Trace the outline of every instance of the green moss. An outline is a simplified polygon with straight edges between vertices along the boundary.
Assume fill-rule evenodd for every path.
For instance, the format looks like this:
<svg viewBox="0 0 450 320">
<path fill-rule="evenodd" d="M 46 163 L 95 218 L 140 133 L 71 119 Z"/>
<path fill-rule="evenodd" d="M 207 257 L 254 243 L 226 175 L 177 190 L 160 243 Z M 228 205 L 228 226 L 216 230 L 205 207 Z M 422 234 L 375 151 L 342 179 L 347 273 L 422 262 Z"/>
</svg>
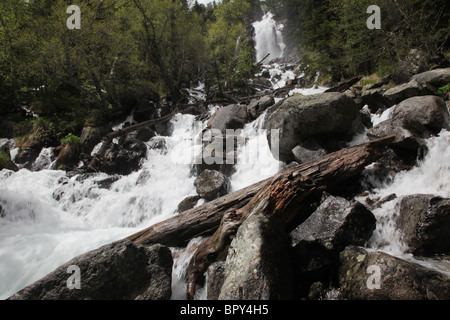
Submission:
<svg viewBox="0 0 450 320">
<path fill-rule="evenodd" d="M 10 156 L 4 151 L 0 151 L 0 169 L 5 168 L 6 168 L 11 160 L 10 161 Z"/>
</svg>

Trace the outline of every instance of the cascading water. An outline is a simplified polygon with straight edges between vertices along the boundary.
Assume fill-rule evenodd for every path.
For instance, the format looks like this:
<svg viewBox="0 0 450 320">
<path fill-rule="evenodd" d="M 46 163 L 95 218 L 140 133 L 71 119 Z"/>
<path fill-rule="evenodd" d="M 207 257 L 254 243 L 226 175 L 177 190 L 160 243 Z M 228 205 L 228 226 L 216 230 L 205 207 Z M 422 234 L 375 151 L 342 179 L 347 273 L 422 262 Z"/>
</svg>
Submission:
<svg viewBox="0 0 450 320">
<path fill-rule="evenodd" d="M 173 128 L 171 137 L 156 137 L 148 143 L 148 155 L 140 170 L 127 176 L 110 176 L 103 174 L 68 176 L 65 172 L 46 169 L 36 172 L 23 169 L 16 173 L 6 170 L 0 171 L 0 298 L 4 299 L 22 288 L 41 278 L 72 258 L 83 253 L 127 236 L 167 218 L 175 214 L 179 202 L 185 198 L 196 194 L 191 173 L 191 165 L 179 158 L 184 155 L 188 157 L 196 151 L 191 142 L 186 140 L 186 136 L 196 137 L 202 128 L 196 125 L 195 117 L 190 115 L 178 115 L 170 122 Z M 157 139 L 162 148 L 153 149 L 149 146 Z M 109 180 L 111 184 L 109 188 L 104 186 Z"/>
<path fill-rule="evenodd" d="M 253 26 L 255 30 L 255 39 L 257 55 L 257 61 L 263 60 L 267 54 L 270 54 L 270 58 L 271 60 L 283 57 L 285 47 L 286 47 L 283 41 L 282 29 L 282 25 L 278 24 L 273 18 L 273 14 L 269 12 L 263 16 L 261 21 L 254 22 Z"/>
<path fill-rule="evenodd" d="M 140 170 L 127 176 L 110 176 L 106 174 L 80 175 L 72 176 L 63 171 L 51 170 L 52 165 L 51 150 L 44 149 L 34 164 L 34 172 L 24 169 L 17 172 L 6 170 L 0 171 L 0 299 L 5 299 L 19 290 L 44 276 L 72 258 L 93 249 L 127 236 L 176 214 L 178 204 L 186 197 L 196 195 L 191 168 L 193 158 L 201 152 L 201 141 L 199 137 L 206 124 L 196 122 L 193 115 L 177 115 L 171 122 L 171 137 L 156 137 L 147 143 L 148 149 L 147 157 Z M 450 132 L 444 131 L 439 136 L 428 140 L 429 154 L 411 171 L 399 173 L 390 185 L 380 185 L 371 196 L 381 198 L 394 192 L 398 197 L 412 193 L 430 193 L 450 198 L 450 169 L 448 161 L 450 157 Z M 247 142 L 238 148 L 236 170 L 230 179 L 232 190 L 237 190 L 276 174 L 284 164 L 274 159 L 269 149 L 264 128 L 265 113 L 255 121 L 246 125 L 241 133 Z M 377 219 L 377 228 L 369 242 L 368 247 L 411 259 L 393 222 L 397 201 L 393 200 L 373 211 Z M 284 46 L 279 28 L 269 12 L 261 21 L 254 24 L 256 32 L 256 48 L 259 60 L 271 52 L 271 59 L 282 57 Z M 185 270 L 201 239 L 192 239 L 187 248 L 171 248 L 175 259 L 172 277 L 172 299 L 185 299 Z M 273 64 L 270 72 L 279 76 L 279 81 L 273 84 L 276 89 L 295 76 L 291 70 L 281 70 L 279 65 Z M 189 91 L 193 102 L 204 99 L 204 86 L 200 85 Z M 316 87 L 309 89 L 294 89 L 287 95 L 322 93 L 325 88 Z M 380 117 L 374 115 L 371 120 L 375 123 L 390 118 L 389 110 Z M 205 298 L 207 292 L 201 287 L 197 293 L 199 299 Z M 354 143 L 367 138 L 362 135 L 355 138 Z M 100 144 L 92 152 L 98 151 Z M 126 121 L 133 121 L 131 116 Z"/>
</svg>

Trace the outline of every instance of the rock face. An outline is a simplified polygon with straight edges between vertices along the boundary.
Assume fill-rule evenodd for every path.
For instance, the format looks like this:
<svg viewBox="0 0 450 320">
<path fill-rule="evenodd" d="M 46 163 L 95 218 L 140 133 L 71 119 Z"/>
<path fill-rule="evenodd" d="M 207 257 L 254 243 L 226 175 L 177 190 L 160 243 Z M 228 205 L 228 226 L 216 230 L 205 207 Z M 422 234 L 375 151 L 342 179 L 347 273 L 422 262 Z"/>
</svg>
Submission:
<svg viewBox="0 0 450 320">
<path fill-rule="evenodd" d="M 314 139 L 309 139 L 301 144 L 295 147 L 292 151 L 296 161 L 301 164 L 301 163 L 305 163 L 316 160 L 322 157 L 327 154 L 326 150 Z"/>
<path fill-rule="evenodd" d="M 208 128 L 220 130 L 224 134 L 226 133 L 226 129 L 234 129 L 234 130 L 243 128 L 247 121 L 248 116 L 247 111 L 247 107 L 242 105 L 230 105 L 217 110 L 208 123 Z"/>
<path fill-rule="evenodd" d="M 230 189 L 230 182 L 228 178 L 223 174 L 217 171 L 209 170 L 204 170 L 197 178 L 194 183 L 197 192 L 200 197 L 205 199 L 209 201 L 216 199 L 228 193 Z"/>
<path fill-rule="evenodd" d="M 409 247 L 411 252 L 415 254 L 430 256 L 436 254 L 450 254 L 450 199 L 446 199 L 432 195 L 410 195 L 402 198 L 400 202 L 399 215 L 396 221 L 398 228 L 403 231 L 403 240 Z"/>
<path fill-rule="evenodd" d="M 218 300 L 223 283 L 224 279 L 225 267 L 225 261 L 219 261 L 209 266 L 207 273 L 208 274 L 207 279 L 207 300 Z"/>
<path fill-rule="evenodd" d="M 420 147 L 424 145 L 422 138 L 416 137 L 413 133 L 406 129 L 401 126 L 397 125 L 391 118 L 387 120 L 382 122 L 367 131 L 367 134 L 370 139 L 376 139 L 387 136 L 394 135 L 395 139 L 392 146 L 405 150 L 412 151 L 415 157 Z"/>
<path fill-rule="evenodd" d="M 315 242 L 327 249 L 340 251 L 350 244 L 359 245 L 363 245 L 370 237 L 376 225 L 376 220 L 374 216 L 365 206 L 358 202 L 351 202 L 343 198 L 331 196 L 330 195 L 309 218 L 295 229 L 291 234 L 292 242 L 294 246 L 303 241 L 308 242 Z"/>
<path fill-rule="evenodd" d="M 340 277 L 341 291 L 346 299 L 366 300 L 428 300 L 441 299 L 446 300 L 450 298 L 450 277 L 436 271 L 431 270 L 420 265 L 397 258 L 382 252 L 369 252 L 360 247 L 350 246 L 340 253 L 341 268 L 340 269 Z"/>
<path fill-rule="evenodd" d="M 118 174 L 127 175 L 139 169 L 141 162 L 141 160 L 145 158 L 147 154 L 147 146 L 141 140 L 126 140 L 120 144 L 112 143 L 106 151 L 98 169 L 103 172 L 110 174 Z"/>
<path fill-rule="evenodd" d="M 250 118 L 253 120 L 257 119 L 266 109 L 275 104 L 275 99 L 271 96 L 265 96 L 259 99 L 256 99 L 250 102 L 250 103 L 247 107 L 248 113 Z"/>
<path fill-rule="evenodd" d="M 281 161 L 289 161 L 294 160 L 292 149 L 309 138 L 315 138 L 327 141 L 346 140 L 354 136 L 359 128 L 362 124 L 359 115 L 359 110 L 358 106 L 351 98 L 344 94 L 340 93 L 324 93 L 320 94 L 305 96 L 295 96 L 285 100 L 281 107 L 270 115 L 266 126 L 268 134 L 269 143 L 271 143 L 271 129 L 279 129 L 279 156 Z"/>
<path fill-rule="evenodd" d="M 395 108 L 392 115 L 392 119 L 396 125 L 398 125 L 412 132 L 419 137 L 427 137 L 427 130 L 434 134 L 438 133 L 443 129 L 450 129 L 450 113 L 444 100 L 438 96 L 428 96 L 413 97 L 403 101 L 397 106 Z"/>
<path fill-rule="evenodd" d="M 128 300 L 133 299 L 144 300 L 168 300 L 171 295 L 171 275 L 173 262 L 170 249 L 159 244 L 149 247 L 137 246 L 125 240 L 109 244 L 73 259 L 40 280 L 13 295 L 8 299 L 15 300 L 115 300 Z M 79 277 L 80 289 L 75 288 L 69 289 L 68 283 L 76 286 L 76 281 L 72 282 L 71 276 L 76 274 L 71 271 L 70 266 L 76 266 L 80 269 Z"/>
<path fill-rule="evenodd" d="M 450 68 L 442 68 L 444 69 L 439 69 L 428 71 L 414 75 L 412 79 L 422 84 L 429 84 L 433 86 L 438 89 L 439 88 L 449 83 L 450 81 Z"/>
<path fill-rule="evenodd" d="M 278 228 L 276 224 L 267 217 L 263 215 L 253 215 L 246 219 L 239 229 L 234 240 L 232 242 L 229 249 L 225 267 L 225 279 L 219 297 L 220 300 L 267 300 L 290 299 L 292 296 L 292 280 L 286 240 L 283 236 L 284 232 Z"/>
<path fill-rule="evenodd" d="M 420 148 L 426 148 L 423 139 L 438 133 L 443 129 L 448 129 L 450 124 L 450 115 L 447 107 L 442 98 L 435 96 L 419 96 L 407 99 L 403 101 L 394 108 L 391 118 L 368 130 L 367 134 L 369 138 L 374 139 L 390 135 L 395 135 L 395 140 L 393 146 L 410 152 L 415 159 Z"/>
<path fill-rule="evenodd" d="M 402 101 L 411 97 L 428 95 L 433 94 L 433 90 L 426 85 L 427 84 L 422 84 L 415 80 L 411 80 L 410 82 L 388 89 L 383 95 L 383 99 L 385 106 L 389 108 L 396 104 L 400 103 Z"/>
<path fill-rule="evenodd" d="M 351 202 L 343 198 L 330 196 L 321 205 L 310 217 L 290 233 L 292 245 L 291 258 L 294 264 L 295 288 L 296 295 L 300 297 L 307 296 L 311 285 L 318 281 L 323 283 L 326 288 L 331 284 L 337 286 L 339 266 L 339 252 L 349 245 L 363 245 L 371 236 L 376 224 L 376 220 L 372 213 L 359 202 Z"/>
<path fill-rule="evenodd" d="M 90 154 L 97 143 L 98 144 L 101 140 L 106 131 L 102 129 L 103 128 L 87 126 L 82 129 L 81 135 L 80 137 L 81 151 L 87 154 Z"/>
<path fill-rule="evenodd" d="M 178 212 L 180 213 L 188 210 L 194 208 L 197 203 L 201 198 L 200 196 L 190 196 L 192 197 L 188 197 L 181 201 L 178 206 Z"/>
</svg>

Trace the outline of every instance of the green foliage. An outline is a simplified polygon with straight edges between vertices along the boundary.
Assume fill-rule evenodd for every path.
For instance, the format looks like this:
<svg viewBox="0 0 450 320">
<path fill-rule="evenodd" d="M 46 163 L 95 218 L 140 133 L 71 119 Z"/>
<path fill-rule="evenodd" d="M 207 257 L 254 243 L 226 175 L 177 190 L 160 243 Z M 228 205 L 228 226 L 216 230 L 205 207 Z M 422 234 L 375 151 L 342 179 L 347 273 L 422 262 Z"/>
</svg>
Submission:
<svg viewBox="0 0 450 320">
<path fill-rule="evenodd" d="M 205 6 L 197 3 L 190 9 L 185 0 L 178 1 L 172 0 L 87 0 L 77 3 L 81 11 L 81 30 L 70 30 L 66 27 L 68 0 L 1 0 L 0 5 L 0 102 L 2 116 L 16 111 L 18 105 L 27 105 L 58 128 L 58 135 L 80 131 L 84 123 L 89 122 L 91 112 L 98 112 L 103 116 L 98 119 L 106 122 L 118 115 L 129 113 L 135 106 L 143 101 L 154 101 L 167 95 L 176 104 L 182 97 L 182 88 L 193 82 L 203 81 L 227 88 L 237 83 L 245 82 L 250 75 L 253 62 L 251 36 L 247 28 L 252 21 L 252 13 L 259 4 L 259 0 L 225 0 Z"/>
<path fill-rule="evenodd" d="M 438 94 L 441 95 L 445 95 L 449 93 L 450 91 L 450 83 L 449 83 L 444 86 L 440 87 L 438 90 Z"/>
<path fill-rule="evenodd" d="M 10 162 L 10 157 L 5 151 L 1 150 L 0 153 L 0 168 L 6 168 Z"/>
<path fill-rule="evenodd" d="M 384 75 L 392 72 L 396 68 L 398 61 L 406 57 L 412 49 L 418 49 L 423 55 L 424 64 L 433 64 L 436 57 L 443 54 L 448 48 L 448 43 L 450 32 L 450 26 L 448 22 L 450 17 L 450 3 L 445 0 L 430 1 L 416 0 L 380 0 L 375 2 L 368 0 L 268 0 L 267 5 L 278 14 L 278 19 L 285 19 L 285 37 L 288 44 L 288 52 L 301 55 L 303 68 L 307 76 L 313 76 L 317 71 L 324 75 L 334 74 L 336 82 L 343 77 L 348 77 L 358 74 L 370 74 L 376 72 Z M 365 24 L 370 15 L 365 12 L 369 6 L 374 4 L 379 6 L 381 10 L 381 30 L 369 30 Z"/>
<path fill-rule="evenodd" d="M 80 138 L 75 135 L 74 135 L 71 133 L 69 133 L 65 138 L 61 139 L 61 144 L 66 145 L 76 145 L 80 143 Z"/>
</svg>

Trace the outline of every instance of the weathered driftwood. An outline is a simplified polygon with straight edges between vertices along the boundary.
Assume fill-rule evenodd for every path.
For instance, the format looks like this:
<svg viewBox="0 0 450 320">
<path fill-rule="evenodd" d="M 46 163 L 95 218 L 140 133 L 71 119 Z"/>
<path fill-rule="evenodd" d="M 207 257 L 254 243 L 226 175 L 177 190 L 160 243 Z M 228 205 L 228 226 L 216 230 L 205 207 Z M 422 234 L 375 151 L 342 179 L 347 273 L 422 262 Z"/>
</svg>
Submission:
<svg viewBox="0 0 450 320">
<path fill-rule="evenodd" d="M 386 146 L 393 141 L 394 137 L 388 137 L 357 146 L 351 147 L 328 155 L 318 160 L 298 166 L 276 175 L 272 178 L 265 181 L 255 196 L 244 206 L 240 208 L 230 209 L 224 214 L 219 227 L 214 234 L 204 240 L 200 245 L 192 258 L 187 270 L 187 278 L 188 282 L 187 293 L 188 299 L 194 299 L 196 283 L 202 279 L 205 272 L 211 263 L 215 262 L 217 257 L 230 243 L 237 230 L 246 218 L 254 214 L 264 214 L 277 220 L 288 231 L 295 227 L 292 222 L 304 221 L 311 212 L 301 209 L 308 207 L 323 191 L 333 189 L 340 186 L 347 180 L 360 174 L 365 167 L 381 157 Z"/>
<path fill-rule="evenodd" d="M 98 171 L 97 167 L 99 163 L 104 156 L 108 148 L 111 144 L 114 139 L 125 135 L 129 133 L 140 129 L 158 124 L 164 123 L 170 121 L 177 113 L 186 114 L 193 112 L 196 108 L 192 107 L 185 110 L 178 111 L 177 110 L 166 116 L 157 119 L 151 120 L 144 122 L 116 131 L 109 133 L 102 141 L 103 143 L 100 149 L 90 162 L 88 166 L 88 171 L 92 171 L 94 172 Z"/>
<path fill-rule="evenodd" d="M 224 215 L 242 207 L 247 204 L 260 189 L 264 185 L 265 181 L 261 181 L 248 187 L 233 193 L 227 195 L 198 207 L 183 212 L 173 217 L 152 226 L 128 237 L 128 239 L 137 244 L 150 244 L 159 243 L 166 246 L 177 247 L 185 246 L 191 239 L 201 236 L 209 235 L 215 232 L 219 225 Z"/>
</svg>

